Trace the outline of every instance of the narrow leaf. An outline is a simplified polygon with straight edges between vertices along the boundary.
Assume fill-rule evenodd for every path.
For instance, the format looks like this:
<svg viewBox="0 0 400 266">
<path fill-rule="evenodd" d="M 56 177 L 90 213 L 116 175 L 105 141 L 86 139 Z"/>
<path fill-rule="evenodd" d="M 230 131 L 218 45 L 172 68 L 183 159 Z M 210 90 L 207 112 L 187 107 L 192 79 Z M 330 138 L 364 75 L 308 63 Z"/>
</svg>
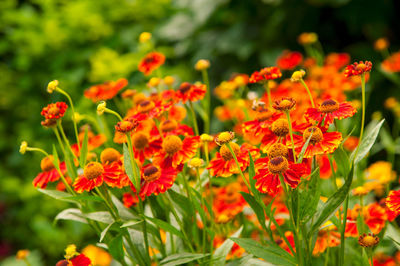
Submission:
<svg viewBox="0 0 400 266">
<path fill-rule="evenodd" d="M 214 260 L 215 265 L 221 265 L 221 266 L 225 265 L 226 257 L 228 255 L 234 244 L 234 243 L 231 239 L 227 238 L 222 244 L 222 245 L 217 248 L 214 253 L 215 261 Z M 230 236 L 233 237 L 239 237 L 240 233 L 242 232 L 243 226 L 241 226 L 235 233 Z"/>
<path fill-rule="evenodd" d="M 86 161 L 88 149 L 88 127 L 86 127 L 85 130 L 82 146 L 80 149 L 80 165 L 83 169 L 86 164 Z M 78 144 L 79 146 L 79 143 Z"/>
<path fill-rule="evenodd" d="M 138 185 L 134 176 L 133 167 L 131 163 L 130 154 L 128 148 L 129 147 L 125 144 L 123 144 L 124 166 L 125 170 L 125 171 L 128 176 L 130 180 L 133 184 L 135 188 L 138 188 Z"/>
<path fill-rule="evenodd" d="M 146 219 L 152 222 L 156 225 L 162 229 L 171 233 L 181 238 L 184 238 L 182 232 L 181 232 L 176 228 L 172 225 L 162 220 L 156 218 L 148 217 L 146 215 Z"/>
</svg>

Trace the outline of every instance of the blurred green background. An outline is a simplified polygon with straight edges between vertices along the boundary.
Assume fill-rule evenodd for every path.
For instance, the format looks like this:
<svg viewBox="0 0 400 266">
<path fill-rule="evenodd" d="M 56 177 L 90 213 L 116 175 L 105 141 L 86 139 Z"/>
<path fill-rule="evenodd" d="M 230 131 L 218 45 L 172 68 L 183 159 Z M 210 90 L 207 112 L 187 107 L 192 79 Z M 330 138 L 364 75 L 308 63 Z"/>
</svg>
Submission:
<svg viewBox="0 0 400 266">
<path fill-rule="evenodd" d="M 76 102 L 78 113 L 95 112 L 95 105 L 82 97 L 84 89 L 93 84 L 125 76 L 131 84 L 144 87 L 145 77 L 137 71 L 138 60 L 146 53 L 138 43 L 138 35 L 144 31 L 152 32 L 159 51 L 165 52 L 167 59 L 166 66 L 161 69 L 163 75 L 173 74 L 189 81 L 201 78 L 193 69 L 194 63 L 201 58 L 209 59 L 212 65 L 210 70 L 211 84 L 215 85 L 235 72 L 249 73 L 263 66 L 274 65 L 276 57 L 285 49 L 303 51 L 296 38 L 301 32 L 316 32 L 326 52 L 349 52 L 354 60 L 369 60 L 377 64 L 383 59 L 373 48 L 373 42 L 380 37 L 387 37 L 391 43 L 390 50 L 397 51 L 399 46 L 400 26 L 396 12 L 400 9 L 400 2 L 395 0 L 310 0 L 306 1 L 288 0 L 107 0 L 0 0 L 0 148 L 1 152 L 0 177 L 0 259 L 12 255 L 19 249 L 38 250 L 45 264 L 50 265 L 62 257 L 65 246 L 73 242 L 81 247 L 96 240 L 88 227 L 72 222 L 60 222 L 54 227 L 53 217 L 67 205 L 61 202 L 56 202 L 36 191 L 30 183 L 40 170 L 40 155 L 31 153 L 23 156 L 18 153 L 20 141 L 25 140 L 31 145 L 51 150 L 51 143 L 55 141 L 52 132 L 41 127 L 41 108 L 51 102 L 64 99 L 58 94 L 51 95 L 46 92 L 46 85 L 50 80 L 59 79 L 62 88 L 68 91 Z M 369 116 L 376 110 L 383 110 L 382 103 L 390 95 L 399 97 L 399 90 L 379 73 L 374 71 L 374 87 L 368 109 Z M 67 131 L 72 132 L 72 125 L 66 122 Z"/>
</svg>

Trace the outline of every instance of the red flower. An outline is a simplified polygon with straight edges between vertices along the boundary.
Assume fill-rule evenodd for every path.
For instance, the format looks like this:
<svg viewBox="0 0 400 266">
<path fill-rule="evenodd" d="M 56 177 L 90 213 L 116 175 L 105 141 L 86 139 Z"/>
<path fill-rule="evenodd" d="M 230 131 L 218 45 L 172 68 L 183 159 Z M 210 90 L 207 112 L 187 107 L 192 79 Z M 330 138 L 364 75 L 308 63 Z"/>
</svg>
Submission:
<svg viewBox="0 0 400 266">
<path fill-rule="evenodd" d="M 42 172 L 38 174 L 32 183 L 36 187 L 43 188 L 41 189 L 46 188 L 46 187 L 49 182 L 53 182 L 57 181 L 60 177 L 60 175 L 54 165 L 54 159 L 52 155 L 48 155 L 50 156 L 44 157 L 41 161 L 41 166 Z M 64 175 L 67 171 L 65 162 L 61 162 L 59 166 L 62 173 Z"/>
<path fill-rule="evenodd" d="M 258 111 L 256 115 L 256 119 L 249 121 L 243 123 L 242 126 L 243 134 L 251 136 L 256 138 L 260 136 L 261 135 L 267 134 L 272 123 L 282 116 L 282 113 L 278 113 L 271 111 L 268 109 L 263 109 L 259 111 Z"/>
<path fill-rule="evenodd" d="M 293 69 L 300 64 L 303 59 L 303 58 L 302 54 L 298 52 L 284 51 L 282 55 L 277 59 L 277 64 L 279 68 L 286 70 L 291 70 Z"/>
<path fill-rule="evenodd" d="M 62 118 L 68 107 L 68 106 L 66 103 L 62 102 L 57 102 L 55 103 L 51 103 L 42 109 L 41 114 L 43 116 L 47 119 L 55 120 L 56 119 Z"/>
<path fill-rule="evenodd" d="M 83 254 L 79 254 L 81 255 L 76 256 L 72 259 L 70 261 L 72 264 L 72 266 L 90 266 L 91 264 L 91 260 Z"/>
<path fill-rule="evenodd" d="M 162 54 L 158 52 L 152 52 L 148 54 L 140 61 L 140 62 L 138 66 L 139 71 L 145 73 L 143 74 L 148 75 L 150 74 L 156 69 L 165 63 L 165 56 Z"/>
<path fill-rule="evenodd" d="M 132 194 L 127 192 L 123 194 L 123 203 L 126 208 L 130 208 L 132 206 L 136 206 L 136 205 L 139 201 L 139 199 L 137 195 L 132 195 Z"/>
<path fill-rule="evenodd" d="M 89 88 L 84 92 L 84 96 L 89 99 L 96 103 L 97 102 L 111 99 L 115 97 L 120 90 L 127 86 L 128 82 L 126 79 L 122 78 L 115 81 L 108 81 L 102 84 L 94 85 Z"/>
<path fill-rule="evenodd" d="M 262 193 L 267 193 L 274 197 L 278 192 L 278 190 L 281 186 L 279 175 L 283 175 L 285 183 L 287 183 L 291 188 L 296 188 L 300 181 L 302 176 L 306 175 L 309 171 L 308 167 L 304 164 L 295 164 L 285 158 L 286 157 L 278 156 L 271 159 L 269 158 L 260 158 L 255 162 L 256 174 L 254 177 L 256 180 L 255 188 Z"/>
<path fill-rule="evenodd" d="M 186 103 L 188 100 L 192 102 L 194 102 L 203 99 L 207 89 L 205 84 L 191 84 L 187 82 L 183 82 L 178 89 L 175 94 L 176 99 L 182 101 L 182 103 Z"/>
<path fill-rule="evenodd" d="M 133 149 L 134 158 L 140 162 L 142 165 L 146 159 L 150 159 L 151 158 L 162 149 L 162 141 L 159 135 L 156 135 L 150 134 L 145 131 L 140 131 L 135 133 L 131 136 Z"/>
<path fill-rule="evenodd" d="M 141 175 L 142 181 L 140 193 L 140 197 L 150 196 L 151 194 L 158 195 L 159 193 L 163 193 L 172 187 L 177 175 L 177 171 L 171 167 L 161 167 L 157 165 L 153 164 L 145 165 L 141 170 Z"/>
<path fill-rule="evenodd" d="M 206 168 L 210 170 L 210 176 L 224 177 L 228 177 L 234 174 L 238 174 L 239 170 L 233 156 L 227 146 L 223 145 L 220 149 L 220 151 L 216 153 L 215 157 L 209 162 L 209 166 Z M 249 165 L 249 157 L 248 153 L 250 152 L 253 158 L 259 157 L 259 153 L 258 149 L 246 143 L 244 143 L 241 147 L 237 144 L 233 142 L 229 142 L 238 160 L 241 170 L 244 172 Z"/>
<path fill-rule="evenodd" d="M 183 141 L 177 136 L 173 135 L 170 135 L 163 139 L 162 150 L 158 154 L 154 155 L 153 159 L 153 163 L 164 166 L 171 166 L 175 168 L 189 161 L 193 157 L 194 157 L 200 144 L 200 136 L 189 137 L 185 137 Z"/>
<path fill-rule="evenodd" d="M 400 72 L 400 52 L 395 52 L 397 53 L 394 53 L 383 61 L 381 65 L 382 69 L 388 72 Z"/>
<path fill-rule="evenodd" d="M 361 61 L 360 62 L 356 62 L 350 65 L 348 65 L 344 71 L 344 73 L 345 77 L 349 77 L 363 74 L 364 73 L 370 72 L 372 67 L 372 63 L 369 61 L 364 61 L 366 62 Z"/>
<path fill-rule="evenodd" d="M 324 119 L 324 126 L 329 126 L 333 122 L 335 118 L 340 120 L 346 118 L 351 117 L 355 114 L 357 110 L 350 104 L 352 103 L 346 102 L 340 103 L 333 99 L 329 99 L 322 102 L 318 108 L 308 108 L 305 114 L 306 118 L 318 121 L 320 125 Z"/>
<path fill-rule="evenodd" d="M 249 80 L 250 83 L 256 83 L 262 81 L 271 80 L 279 78 L 283 75 L 282 74 L 279 68 L 275 67 L 267 67 L 265 68 L 264 68 L 259 71 L 255 71 L 251 76 Z"/>
<path fill-rule="evenodd" d="M 297 135 L 293 135 L 294 140 L 294 144 L 297 152 L 300 152 L 308 139 L 310 137 L 309 145 L 308 145 L 304 154 L 304 158 L 310 158 L 315 155 L 319 155 L 333 153 L 342 141 L 342 136 L 340 132 L 326 132 L 326 129 L 315 126 L 311 126 L 303 131 L 302 136 Z"/>
<path fill-rule="evenodd" d="M 386 199 L 386 205 L 389 209 L 390 210 L 396 212 L 400 212 L 400 190 L 395 191 L 393 190 L 391 191 L 390 191 L 388 196 Z"/>
<path fill-rule="evenodd" d="M 102 185 L 103 181 L 112 186 L 119 184 L 119 178 L 118 178 L 121 174 L 121 169 L 116 162 L 109 165 L 105 164 L 103 165 L 97 162 L 90 162 L 85 166 L 83 174 L 77 177 L 73 185 L 74 189 L 79 193 L 81 193 L 85 190 L 90 191 L 94 188 Z"/>
<path fill-rule="evenodd" d="M 87 145 L 88 152 L 89 152 L 99 147 L 104 144 L 107 140 L 106 136 L 102 134 L 94 135 L 94 133 L 90 131 L 88 133 L 88 147 Z M 78 156 L 80 155 L 80 149 L 78 149 L 78 144 L 76 143 L 71 145 L 71 148 L 75 155 Z M 79 144 L 80 148 L 82 148 L 84 135 L 85 134 L 84 132 L 80 132 L 78 136 L 80 142 Z"/>
<path fill-rule="evenodd" d="M 345 66 L 349 64 L 350 60 L 350 58 L 349 54 L 345 53 L 331 53 L 327 55 L 325 59 L 325 65 L 329 66 L 333 66 L 337 69 L 340 69 Z"/>
<path fill-rule="evenodd" d="M 232 218 L 243 211 L 243 209 L 246 204 L 246 202 L 242 196 L 239 192 L 243 190 L 239 182 L 235 182 L 227 185 L 227 186 L 219 188 L 216 193 L 216 197 L 214 198 L 213 205 L 213 211 L 217 216 L 221 215 L 225 215 Z"/>
</svg>

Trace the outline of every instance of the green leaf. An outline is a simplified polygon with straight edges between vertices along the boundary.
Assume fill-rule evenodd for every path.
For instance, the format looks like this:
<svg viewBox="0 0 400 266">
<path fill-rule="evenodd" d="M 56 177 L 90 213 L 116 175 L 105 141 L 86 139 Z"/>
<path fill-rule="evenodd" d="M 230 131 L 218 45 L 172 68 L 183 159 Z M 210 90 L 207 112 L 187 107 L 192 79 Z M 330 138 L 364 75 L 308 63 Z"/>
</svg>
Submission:
<svg viewBox="0 0 400 266">
<path fill-rule="evenodd" d="M 148 217 L 146 215 L 146 219 L 152 222 L 156 225 L 162 229 L 171 233 L 183 239 L 184 238 L 182 232 L 180 231 L 172 225 L 162 220 L 156 218 Z"/>
<path fill-rule="evenodd" d="M 209 256 L 209 254 L 202 254 L 182 253 L 177 253 L 179 254 L 174 254 L 167 257 L 160 262 L 161 263 L 160 265 L 166 266 L 181 265 L 192 261 L 201 259 L 205 257 Z"/>
<path fill-rule="evenodd" d="M 77 221 L 83 223 L 87 223 L 86 218 L 85 220 L 82 216 L 82 213 L 80 209 L 72 208 L 68 208 L 70 209 L 66 209 L 59 213 L 55 218 L 56 222 L 58 220 L 68 220 Z"/>
<path fill-rule="evenodd" d="M 215 265 L 221 265 L 221 266 L 225 265 L 226 257 L 229 253 L 233 246 L 234 242 L 230 239 L 228 237 L 222 244 L 222 245 L 217 248 L 214 253 L 215 261 L 214 260 Z M 233 237 L 239 237 L 240 233 L 242 232 L 243 226 L 241 226 L 235 233 L 230 236 Z"/>
<path fill-rule="evenodd" d="M 111 240 L 108 244 L 108 249 L 113 258 L 119 261 L 122 261 L 124 258 L 123 239 L 122 235 L 120 234 Z"/>
<path fill-rule="evenodd" d="M 120 226 L 121 228 L 135 226 L 142 223 L 144 221 L 142 220 L 130 220 L 132 221 L 128 221 L 124 223 Z"/>
<path fill-rule="evenodd" d="M 337 172 L 343 177 L 347 176 L 348 173 L 350 169 L 350 162 L 349 158 L 347 154 L 342 147 L 338 147 L 335 151 L 333 155 L 337 166 Z"/>
<path fill-rule="evenodd" d="M 253 210 L 255 213 L 259 222 L 264 229 L 267 230 L 265 223 L 266 219 L 265 218 L 265 214 L 263 209 L 261 205 L 257 202 L 253 196 L 245 192 L 240 192 L 240 193 Z"/>
<path fill-rule="evenodd" d="M 64 155 L 65 157 L 65 162 L 67 167 L 67 171 L 70 177 L 71 176 L 74 180 L 77 176 L 77 174 L 76 169 L 74 163 L 73 156 L 69 148 L 66 148 L 65 151 Z"/>
<path fill-rule="evenodd" d="M 88 127 L 86 127 L 85 130 L 84 137 L 81 149 L 80 150 L 80 165 L 83 169 L 86 164 L 86 160 L 88 151 Z M 78 144 L 79 146 L 79 143 Z"/>
<path fill-rule="evenodd" d="M 97 196 L 91 195 L 82 195 L 70 196 L 69 193 L 67 197 L 60 198 L 62 199 L 59 200 L 68 200 L 78 202 L 82 200 L 87 201 L 91 201 L 102 202 L 103 200 L 103 199 Z"/>
<path fill-rule="evenodd" d="M 64 201 L 69 202 L 75 203 L 74 199 L 71 199 L 71 195 L 65 192 L 60 191 L 56 190 L 40 189 L 39 187 L 38 191 L 55 199 Z"/>
<path fill-rule="evenodd" d="M 231 238 L 232 242 L 233 241 L 243 248 L 249 253 L 255 256 L 263 259 L 268 262 L 278 265 L 286 266 L 292 266 L 297 265 L 295 258 L 287 252 L 278 246 L 272 244 L 268 245 L 262 245 L 252 239 L 236 238 Z"/>
<path fill-rule="evenodd" d="M 304 154 L 308 146 L 310 141 L 313 134 L 313 133 L 312 131 L 310 135 L 303 146 L 301 151 L 299 155 L 298 154 L 298 159 L 297 163 L 301 163 L 303 159 Z"/>
<path fill-rule="evenodd" d="M 115 206 L 116 207 L 121 219 L 124 221 L 125 220 L 139 219 L 139 215 L 138 217 L 137 215 L 132 213 L 129 209 L 124 206 L 122 202 L 109 191 L 109 194 L 111 197 L 112 202 Z"/>
<path fill-rule="evenodd" d="M 88 219 L 104 223 L 109 224 L 114 222 L 114 220 L 109 212 L 105 211 L 101 211 L 99 212 L 83 213 L 82 212 L 81 217 L 88 218 Z"/>
<path fill-rule="evenodd" d="M 353 178 L 354 171 L 354 167 L 353 165 L 347 177 L 344 185 L 327 200 L 317 212 L 315 215 L 316 219 L 309 232 L 307 237 L 311 237 L 314 232 L 319 229 L 319 227 L 333 215 L 337 210 L 345 199 L 349 192 Z"/>
<path fill-rule="evenodd" d="M 255 187 L 256 181 L 254 178 L 255 174 L 255 168 L 254 161 L 252 157 L 250 151 L 249 153 L 249 157 L 250 161 L 249 168 L 249 179 L 250 187 L 251 191 L 256 198 L 257 199 L 261 198 L 260 197 L 260 194 L 258 190 Z"/>
<path fill-rule="evenodd" d="M 104 238 L 109 230 L 115 223 L 115 222 L 110 224 L 101 232 L 99 242 L 102 242 Z"/>
<path fill-rule="evenodd" d="M 307 185 L 306 189 L 299 194 L 300 206 L 300 211 L 299 215 L 300 217 L 300 221 L 308 221 L 313 215 L 316 211 L 320 197 L 320 191 L 319 187 L 320 181 L 320 173 L 319 168 L 318 166 L 311 175 L 310 180 L 307 184 Z"/>
<path fill-rule="evenodd" d="M 361 142 L 357 156 L 354 158 L 355 155 L 356 150 L 352 153 L 351 157 L 352 161 L 354 159 L 354 165 L 355 164 L 356 164 L 362 160 L 367 154 L 368 153 L 375 142 L 381 128 L 385 120 L 386 119 L 382 119 L 377 125 L 367 131 L 365 136 L 361 141 Z"/>
<path fill-rule="evenodd" d="M 191 205 L 189 199 L 185 196 L 171 189 L 168 192 L 173 200 L 174 204 L 175 202 L 174 206 L 179 210 L 182 215 L 191 216 L 195 215 L 194 214 L 194 210 Z M 187 177 L 182 177 L 185 178 Z"/>
<path fill-rule="evenodd" d="M 128 176 L 130 180 L 133 184 L 135 188 L 137 188 L 139 187 L 136 180 L 134 176 L 133 167 L 131 163 L 130 154 L 128 148 L 129 147 L 125 144 L 123 144 L 123 148 L 124 164 L 125 171 Z"/>
</svg>

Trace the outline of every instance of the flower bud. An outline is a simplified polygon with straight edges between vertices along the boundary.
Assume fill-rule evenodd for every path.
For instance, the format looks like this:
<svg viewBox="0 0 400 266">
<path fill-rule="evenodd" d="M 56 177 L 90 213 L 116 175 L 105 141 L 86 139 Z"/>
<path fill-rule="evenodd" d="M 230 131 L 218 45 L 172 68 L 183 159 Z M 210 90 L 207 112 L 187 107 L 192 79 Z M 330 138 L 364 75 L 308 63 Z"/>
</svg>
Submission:
<svg viewBox="0 0 400 266">
<path fill-rule="evenodd" d="M 106 108 L 106 102 L 104 101 L 102 101 L 98 104 L 97 109 L 97 114 L 100 115 L 101 115 L 105 112 Z"/>
</svg>

